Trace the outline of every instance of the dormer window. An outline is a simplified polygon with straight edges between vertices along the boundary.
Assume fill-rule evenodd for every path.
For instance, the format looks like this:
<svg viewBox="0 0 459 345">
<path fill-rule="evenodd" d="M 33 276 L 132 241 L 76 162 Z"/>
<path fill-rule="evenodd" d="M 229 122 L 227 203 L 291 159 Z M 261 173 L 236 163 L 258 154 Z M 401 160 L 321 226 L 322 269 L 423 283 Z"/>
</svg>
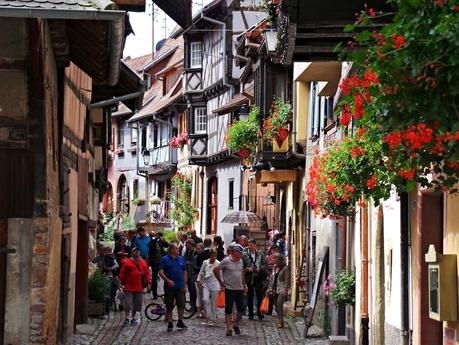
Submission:
<svg viewBox="0 0 459 345">
<path fill-rule="evenodd" d="M 190 68 L 201 68 L 202 66 L 202 42 L 191 42 L 190 45 Z"/>
</svg>

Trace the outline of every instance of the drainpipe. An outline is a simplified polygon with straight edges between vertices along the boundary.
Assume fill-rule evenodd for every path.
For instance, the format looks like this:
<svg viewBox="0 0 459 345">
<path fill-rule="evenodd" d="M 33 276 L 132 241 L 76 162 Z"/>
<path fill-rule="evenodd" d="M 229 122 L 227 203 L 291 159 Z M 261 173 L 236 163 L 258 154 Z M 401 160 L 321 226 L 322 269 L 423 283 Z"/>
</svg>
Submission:
<svg viewBox="0 0 459 345">
<path fill-rule="evenodd" d="M 384 279 L 385 275 L 384 258 L 384 239 L 383 208 L 380 204 L 378 211 L 378 219 L 376 231 L 375 256 L 375 301 L 374 324 L 373 330 L 374 340 L 373 345 L 385 345 L 385 334 L 384 330 L 385 318 L 385 298 Z"/>
<path fill-rule="evenodd" d="M 137 128 L 137 141 L 136 148 L 137 146 L 136 163 L 136 173 L 137 175 L 145 178 L 145 200 L 147 207 L 147 214 L 149 211 L 149 192 L 148 187 L 149 189 L 148 180 L 148 172 L 144 174 L 139 172 L 139 161 L 141 154 L 140 149 L 141 135 L 140 137 L 141 131 L 141 127 L 140 123 L 138 123 Z"/>
<path fill-rule="evenodd" d="M 409 248 L 409 236 L 410 232 L 409 225 L 409 195 L 403 192 L 400 196 L 400 210 L 401 236 L 400 240 L 401 258 L 400 257 L 401 265 L 401 304 L 402 302 L 401 311 L 401 345 L 409 345 L 409 270 L 409 260 L 408 256 Z"/>
<path fill-rule="evenodd" d="M 226 34 L 227 25 L 225 22 L 216 20 L 216 19 L 211 18 L 207 17 L 203 14 L 203 11 L 201 11 L 201 19 L 205 20 L 212 23 L 222 26 L 223 36 L 223 47 L 224 45 L 223 53 L 224 67 L 223 72 L 224 70 L 223 77 L 223 84 L 231 89 L 233 88 L 233 86 L 228 84 L 227 73 L 227 32 Z"/>
<path fill-rule="evenodd" d="M 292 154 L 296 157 L 302 159 L 306 159 L 306 155 L 305 154 L 301 154 L 297 152 L 297 123 L 296 119 L 297 113 L 297 107 L 296 109 L 297 101 L 296 90 L 297 90 L 296 86 L 296 82 L 294 82 L 293 85 L 293 106 L 292 135 Z"/>
<path fill-rule="evenodd" d="M 204 180 L 205 174 L 203 168 L 200 168 L 200 172 L 199 174 L 201 181 L 201 195 L 200 206 L 201 210 L 200 215 L 200 230 L 201 236 L 203 235 L 203 231 L 204 213 L 204 190 L 205 192 L 204 185 Z"/>
<path fill-rule="evenodd" d="M 369 345 L 369 325 L 368 302 L 368 204 L 366 199 L 362 198 L 362 203 L 366 206 L 361 209 L 362 214 L 361 237 L 361 263 L 362 267 L 361 288 L 361 327 L 362 331 L 361 335 L 362 339 L 361 345 Z"/>
</svg>

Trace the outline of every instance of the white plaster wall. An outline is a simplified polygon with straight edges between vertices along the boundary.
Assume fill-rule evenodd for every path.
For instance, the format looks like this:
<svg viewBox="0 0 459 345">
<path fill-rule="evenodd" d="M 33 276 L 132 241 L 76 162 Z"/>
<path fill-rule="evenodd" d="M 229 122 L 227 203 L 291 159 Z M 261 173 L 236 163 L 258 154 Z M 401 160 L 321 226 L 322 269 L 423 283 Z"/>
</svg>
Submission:
<svg viewBox="0 0 459 345">
<path fill-rule="evenodd" d="M 360 299 L 362 288 L 361 281 L 362 277 L 361 262 L 362 259 L 360 250 L 361 246 L 361 240 L 360 235 L 361 227 L 360 221 L 361 213 L 358 207 L 355 218 L 355 223 L 353 223 L 353 244 L 354 254 L 355 274 L 356 278 L 355 299 L 354 327 L 354 337 L 357 341 L 354 343 L 359 344 L 358 340 L 360 336 L 361 330 L 361 299 Z"/>
<path fill-rule="evenodd" d="M 386 298 L 385 303 L 385 318 L 387 323 L 401 330 L 401 307 L 402 303 L 401 296 L 401 262 L 400 239 L 401 234 L 400 219 L 400 203 L 397 196 L 394 192 L 389 199 L 383 203 L 384 209 L 384 223 L 385 249 L 384 253 L 385 263 L 385 294 Z M 392 269 L 389 260 L 390 254 L 392 251 Z M 390 275 L 390 268 L 392 273 Z"/>
</svg>

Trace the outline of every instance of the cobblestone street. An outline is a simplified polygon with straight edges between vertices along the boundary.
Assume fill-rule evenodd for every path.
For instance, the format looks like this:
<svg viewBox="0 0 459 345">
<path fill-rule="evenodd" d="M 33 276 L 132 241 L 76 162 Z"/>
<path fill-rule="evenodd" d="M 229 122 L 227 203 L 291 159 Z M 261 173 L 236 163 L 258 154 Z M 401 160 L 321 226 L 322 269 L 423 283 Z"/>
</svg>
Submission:
<svg viewBox="0 0 459 345">
<path fill-rule="evenodd" d="M 245 317 L 241 323 L 242 334 L 238 336 L 226 337 L 222 311 L 220 310 L 217 325 L 210 327 L 202 324 L 202 319 L 194 317 L 184 321 L 189 328 L 185 330 L 179 330 L 174 327 L 174 331 L 170 333 L 166 331 L 166 325 L 163 318 L 159 321 L 149 321 L 143 316 L 141 325 L 135 326 L 123 326 L 124 312 L 111 312 L 109 316 L 102 319 L 90 319 L 90 324 L 78 326 L 76 334 L 65 345 L 121 345 L 130 344 L 141 345 L 152 344 L 152 340 L 156 344 L 178 344 L 223 345 L 227 344 L 279 345 L 295 344 L 324 345 L 329 343 L 322 339 L 307 339 L 306 341 L 302 338 L 303 322 L 300 318 L 286 318 L 286 325 L 284 329 L 277 329 L 273 318 L 268 316 L 262 321 L 257 320 L 251 321 Z M 149 302 L 148 296 L 145 302 Z"/>
</svg>

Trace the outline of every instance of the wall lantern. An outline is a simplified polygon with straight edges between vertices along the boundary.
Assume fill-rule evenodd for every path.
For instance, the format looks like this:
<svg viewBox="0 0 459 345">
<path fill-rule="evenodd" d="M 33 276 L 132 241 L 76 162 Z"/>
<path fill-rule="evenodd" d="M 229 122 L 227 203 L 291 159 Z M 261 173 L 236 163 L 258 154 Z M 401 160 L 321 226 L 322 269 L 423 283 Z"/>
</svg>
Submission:
<svg viewBox="0 0 459 345">
<path fill-rule="evenodd" d="M 143 160 L 144 164 L 144 166 L 149 166 L 150 162 L 150 153 L 148 149 L 144 149 L 142 153 Z"/>
<path fill-rule="evenodd" d="M 265 36 L 267 52 L 270 54 L 275 52 L 278 41 L 277 36 L 277 31 L 271 30 L 267 30 L 269 31 L 265 31 Z"/>
<path fill-rule="evenodd" d="M 434 245 L 431 244 L 428 251 L 425 255 L 425 260 L 428 265 L 428 285 L 429 307 L 429 318 L 439 321 L 457 321 L 457 280 L 456 255 L 446 255 L 437 253 Z"/>
<path fill-rule="evenodd" d="M 242 103 L 239 113 L 239 120 L 247 120 L 248 118 L 249 111 L 249 107 L 245 102 L 243 105 Z"/>
</svg>

